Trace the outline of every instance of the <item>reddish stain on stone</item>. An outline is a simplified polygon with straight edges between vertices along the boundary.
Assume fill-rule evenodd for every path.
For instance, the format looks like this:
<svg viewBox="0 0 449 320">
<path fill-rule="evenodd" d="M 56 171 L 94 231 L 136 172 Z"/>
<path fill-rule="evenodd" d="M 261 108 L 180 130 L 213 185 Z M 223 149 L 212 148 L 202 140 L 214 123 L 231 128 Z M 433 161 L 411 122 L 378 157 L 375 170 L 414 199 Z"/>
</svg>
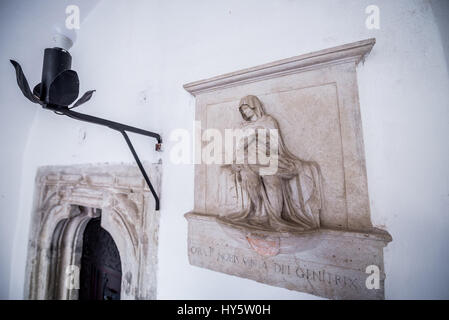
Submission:
<svg viewBox="0 0 449 320">
<path fill-rule="evenodd" d="M 269 257 L 270 256 L 274 256 L 278 254 L 279 252 L 279 238 L 275 239 L 264 239 L 247 236 L 246 238 L 252 249 L 256 251 L 260 255 Z"/>
</svg>

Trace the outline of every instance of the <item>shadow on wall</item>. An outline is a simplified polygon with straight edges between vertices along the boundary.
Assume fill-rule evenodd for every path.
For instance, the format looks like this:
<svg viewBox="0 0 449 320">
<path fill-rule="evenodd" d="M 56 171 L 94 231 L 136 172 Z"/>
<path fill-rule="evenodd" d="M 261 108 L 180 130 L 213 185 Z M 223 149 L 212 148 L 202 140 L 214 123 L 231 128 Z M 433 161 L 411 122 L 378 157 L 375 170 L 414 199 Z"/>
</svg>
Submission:
<svg viewBox="0 0 449 320">
<path fill-rule="evenodd" d="M 449 74 L 449 18 L 448 20 L 449 14 L 449 1 L 445 0 L 430 0 L 431 7 L 435 18 L 435 21 L 438 27 L 443 47 L 446 63 L 446 67 Z"/>
</svg>

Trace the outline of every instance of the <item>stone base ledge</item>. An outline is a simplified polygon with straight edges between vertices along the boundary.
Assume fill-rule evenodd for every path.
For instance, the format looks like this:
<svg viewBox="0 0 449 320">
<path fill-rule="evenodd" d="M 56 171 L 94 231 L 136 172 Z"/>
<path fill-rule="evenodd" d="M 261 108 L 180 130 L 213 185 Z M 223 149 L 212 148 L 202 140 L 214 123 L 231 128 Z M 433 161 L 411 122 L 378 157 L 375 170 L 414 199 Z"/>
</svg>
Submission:
<svg viewBox="0 0 449 320">
<path fill-rule="evenodd" d="M 232 225 L 219 219 L 217 215 L 212 215 L 190 212 L 185 215 L 188 222 L 188 254 L 190 264 L 208 269 L 257 281 L 263 283 L 333 299 L 384 299 L 384 284 L 385 276 L 383 262 L 383 249 L 392 239 L 387 232 L 377 229 L 367 232 L 325 229 L 318 229 L 314 231 L 292 233 L 261 231 Z M 376 265 L 380 271 L 380 289 L 367 289 L 365 282 L 369 275 L 365 269 L 370 265 Z"/>
</svg>

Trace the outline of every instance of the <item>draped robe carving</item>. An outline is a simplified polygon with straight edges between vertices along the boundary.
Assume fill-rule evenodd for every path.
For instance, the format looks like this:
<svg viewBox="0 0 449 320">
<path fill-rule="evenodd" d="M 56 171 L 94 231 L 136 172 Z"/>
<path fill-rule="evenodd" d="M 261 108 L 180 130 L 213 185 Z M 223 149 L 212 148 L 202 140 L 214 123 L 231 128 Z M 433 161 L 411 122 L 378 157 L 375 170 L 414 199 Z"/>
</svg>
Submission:
<svg viewBox="0 0 449 320">
<path fill-rule="evenodd" d="M 222 166 L 224 170 L 230 175 L 229 179 L 232 191 L 236 194 L 235 199 L 242 209 L 236 212 L 226 213 L 221 214 L 220 219 L 228 223 L 264 230 L 285 231 L 303 231 L 316 229 L 320 228 L 320 211 L 322 207 L 323 197 L 321 185 L 321 175 L 319 166 L 316 162 L 302 160 L 290 152 L 284 143 L 278 124 L 275 118 L 265 113 L 261 101 L 255 96 L 246 96 L 240 100 L 239 110 L 244 120 L 240 128 L 252 132 L 242 144 L 241 140 L 237 148 L 243 148 L 247 156 L 249 151 L 254 150 L 258 153 L 267 153 L 267 148 L 270 152 L 277 151 L 278 157 L 278 164 L 277 171 L 272 174 L 261 174 L 261 170 L 264 166 L 259 163 L 251 164 L 247 161 L 243 163 L 237 162 L 234 157 L 234 164 Z M 260 132 L 269 132 L 270 129 L 278 130 L 277 150 L 273 150 L 273 145 L 270 139 L 262 140 L 266 143 L 257 143 L 262 138 Z"/>
</svg>

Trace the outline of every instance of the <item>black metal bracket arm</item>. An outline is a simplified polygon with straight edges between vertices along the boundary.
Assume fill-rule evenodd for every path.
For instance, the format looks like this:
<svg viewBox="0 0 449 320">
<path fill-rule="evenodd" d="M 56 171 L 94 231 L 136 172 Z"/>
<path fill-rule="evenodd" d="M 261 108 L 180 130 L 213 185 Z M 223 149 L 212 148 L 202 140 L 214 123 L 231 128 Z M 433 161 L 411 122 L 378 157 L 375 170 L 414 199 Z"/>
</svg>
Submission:
<svg viewBox="0 0 449 320">
<path fill-rule="evenodd" d="M 65 115 L 71 118 L 82 121 L 96 124 L 108 127 L 111 129 L 118 131 L 122 134 L 138 166 L 154 198 L 157 211 L 160 207 L 159 198 L 143 166 L 128 136 L 126 132 L 130 132 L 151 137 L 156 139 L 158 143 L 156 145 L 156 151 L 161 151 L 162 138 L 159 134 L 148 131 L 130 126 L 119 123 L 96 117 L 73 111 L 66 107 L 48 104 L 44 104 L 43 108 L 51 110 L 60 115 Z"/>
<path fill-rule="evenodd" d="M 123 136 L 155 200 L 156 210 L 159 210 L 159 198 L 126 132 L 130 132 L 151 137 L 157 139 L 156 151 L 161 151 L 162 140 L 160 135 L 152 132 L 119 123 L 73 111 L 71 109 L 75 108 L 90 100 L 95 90 L 91 90 L 84 93 L 84 95 L 75 102 L 79 94 L 79 79 L 77 73 L 71 69 L 71 56 L 65 49 L 57 48 L 47 48 L 44 52 L 44 62 L 42 74 L 42 82 L 37 85 L 31 90 L 25 76 L 19 63 L 13 60 L 10 61 L 16 72 L 17 83 L 24 96 L 33 103 L 39 104 L 44 108 L 53 111 L 57 114 L 61 115 L 65 115 L 73 119 L 105 126 L 120 132 Z M 67 107 L 74 102 L 71 107 Z"/>
</svg>

